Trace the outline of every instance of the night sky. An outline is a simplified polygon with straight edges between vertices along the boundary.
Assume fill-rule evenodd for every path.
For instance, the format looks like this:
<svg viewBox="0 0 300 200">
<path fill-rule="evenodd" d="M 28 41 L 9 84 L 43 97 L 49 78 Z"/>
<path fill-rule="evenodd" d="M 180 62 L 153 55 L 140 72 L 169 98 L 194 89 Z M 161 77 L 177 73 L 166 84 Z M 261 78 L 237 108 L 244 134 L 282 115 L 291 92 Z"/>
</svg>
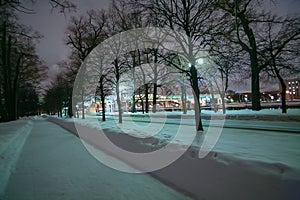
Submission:
<svg viewBox="0 0 300 200">
<path fill-rule="evenodd" d="M 41 1 L 37 1 L 34 5 L 28 4 L 29 7 L 34 9 L 35 14 L 21 14 L 20 19 L 21 23 L 32 26 L 36 30 L 41 33 L 44 37 L 37 46 L 37 52 L 45 62 L 49 69 L 49 76 L 53 77 L 59 70 L 56 64 L 62 60 L 67 58 L 69 53 L 68 47 L 64 44 L 64 40 L 66 28 L 71 15 L 79 15 L 84 14 L 87 10 L 92 9 L 104 9 L 108 7 L 110 0 L 70 0 L 77 5 L 77 13 L 66 13 L 65 15 L 57 12 L 55 9 L 51 11 L 51 7 L 47 0 L 43 0 Z M 300 0 L 275 0 L 276 4 L 271 7 L 271 3 L 265 3 L 268 5 L 266 7 L 279 14 L 285 15 L 286 14 L 295 14 L 299 12 L 300 8 Z"/>
<path fill-rule="evenodd" d="M 73 15 L 78 16 L 86 13 L 87 10 L 94 9 L 104 9 L 108 7 L 110 0 L 69 0 L 77 5 L 77 12 L 63 14 L 58 12 L 57 10 L 51 10 L 51 7 L 47 0 L 41 0 L 43 1 L 38 1 L 33 5 L 28 3 L 28 7 L 33 8 L 36 14 L 21 14 L 20 19 L 21 23 L 30 26 L 44 36 L 37 45 L 37 51 L 41 58 L 49 68 L 49 77 L 54 77 L 60 69 L 58 68 L 56 64 L 61 61 L 67 58 L 69 54 L 69 47 L 64 44 L 65 33 L 68 22 Z"/>
</svg>

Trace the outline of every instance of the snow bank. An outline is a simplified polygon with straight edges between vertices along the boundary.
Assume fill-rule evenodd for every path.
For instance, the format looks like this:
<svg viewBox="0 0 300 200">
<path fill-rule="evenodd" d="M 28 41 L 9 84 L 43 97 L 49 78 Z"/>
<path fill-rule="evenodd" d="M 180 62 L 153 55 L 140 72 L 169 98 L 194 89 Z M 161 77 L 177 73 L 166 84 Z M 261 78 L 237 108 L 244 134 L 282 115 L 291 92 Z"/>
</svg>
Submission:
<svg viewBox="0 0 300 200">
<path fill-rule="evenodd" d="M 224 117 L 230 120 L 253 120 L 276 121 L 295 121 L 300 122 L 300 109 L 288 109 L 287 113 L 283 114 L 280 109 L 263 109 L 259 111 L 254 111 L 250 109 L 244 109 L 240 110 L 226 110 L 226 114 L 223 114 L 222 110 L 215 112 L 211 110 L 201 110 L 202 119 L 210 120 L 211 119 L 216 119 Z M 187 118 L 194 119 L 194 111 L 189 110 L 186 115 L 182 115 L 182 112 L 177 111 L 171 112 L 161 112 L 145 114 L 139 113 L 124 113 L 124 116 L 137 117 L 150 117 L 148 116 L 162 118 L 166 117 L 171 118 Z M 109 115 L 115 116 L 118 113 L 109 113 Z"/>
<path fill-rule="evenodd" d="M 0 124 L 0 156 L 1 160 L 0 165 L 0 200 L 3 195 L 10 176 L 15 167 L 16 163 L 18 159 L 24 144 L 32 128 L 32 121 L 28 118 L 24 118 L 19 120 Z"/>
<path fill-rule="evenodd" d="M 283 114 L 281 109 L 262 109 L 258 111 L 254 111 L 250 109 L 243 109 L 239 110 L 226 110 L 226 115 L 281 115 L 296 116 L 300 116 L 300 109 L 289 109 L 288 108 L 287 113 Z M 172 112 L 163 112 L 149 113 L 152 115 L 182 115 L 182 112 L 176 111 Z M 205 115 L 216 115 L 223 114 L 222 110 L 217 110 L 219 111 L 215 112 L 211 110 L 202 110 L 201 113 Z M 186 116 L 192 115 L 191 116 L 195 115 L 193 110 L 188 110 Z M 145 116 L 145 114 L 143 114 L 140 112 L 136 113 L 133 114 L 135 115 Z M 124 113 L 129 115 L 133 113 L 127 112 Z M 108 113 L 111 115 L 117 114 L 115 113 Z"/>
</svg>

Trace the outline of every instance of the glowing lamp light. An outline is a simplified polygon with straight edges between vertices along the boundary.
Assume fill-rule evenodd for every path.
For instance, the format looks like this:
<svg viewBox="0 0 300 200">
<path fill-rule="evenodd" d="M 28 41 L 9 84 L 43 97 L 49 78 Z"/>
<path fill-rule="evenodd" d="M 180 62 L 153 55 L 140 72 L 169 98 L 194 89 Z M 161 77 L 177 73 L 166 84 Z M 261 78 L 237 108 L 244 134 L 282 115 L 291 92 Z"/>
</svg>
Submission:
<svg viewBox="0 0 300 200">
<path fill-rule="evenodd" d="M 198 58 L 196 61 L 197 66 L 198 65 L 200 65 L 204 64 L 204 59 L 202 58 Z M 191 67 L 191 63 L 188 63 L 188 67 L 190 68 Z"/>
<path fill-rule="evenodd" d="M 204 64 L 204 59 L 202 58 L 198 58 L 200 59 L 196 59 L 198 60 L 196 61 L 198 65 L 200 65 Z"/>
</svg>

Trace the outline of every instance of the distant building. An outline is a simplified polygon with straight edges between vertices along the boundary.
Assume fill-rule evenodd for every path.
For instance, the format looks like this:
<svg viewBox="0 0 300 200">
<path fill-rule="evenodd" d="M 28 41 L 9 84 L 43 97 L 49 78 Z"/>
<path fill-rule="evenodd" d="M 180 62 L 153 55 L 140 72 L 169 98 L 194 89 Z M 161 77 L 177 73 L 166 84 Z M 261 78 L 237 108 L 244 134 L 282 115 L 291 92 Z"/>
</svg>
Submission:
<svg viewBox="0 0 300 200">
<path fill-rule="evenodd" d="M 300 99 L 300 78 L 294 78 L 296 79 L 291 79 L 285 80 L 286 88 L 287 86 L 286 93 L 286 100 L 290 101 L 291 100 Z M 280 90 L 282 90 L 281 87 L 280 85 Z"/>
</svg>

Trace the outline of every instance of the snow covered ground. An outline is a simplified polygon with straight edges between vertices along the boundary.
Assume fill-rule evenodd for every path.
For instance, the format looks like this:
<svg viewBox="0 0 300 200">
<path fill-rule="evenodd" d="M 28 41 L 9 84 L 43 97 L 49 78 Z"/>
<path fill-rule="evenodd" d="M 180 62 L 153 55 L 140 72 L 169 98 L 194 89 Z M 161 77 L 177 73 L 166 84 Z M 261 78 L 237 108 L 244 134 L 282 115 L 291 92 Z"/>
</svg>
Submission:
<svg viewBox="0 0 300 200">
<path fill-rule="evenodd" d="M 0 199 L 8 200 L 15 199 L 30 200 L 34 199 L 39 200 L 67 199 L 74 200 L 89 199 L 114 200 L 131 199 L 135 200 L 144 199 L 190 199 L 190 198 L 167 186 L 147 174 L 133 174 L 123 173 L 107 167 L 96 160 L 88 153 L 81 143 L 79 139 L 60 127 L 40 117 L 36 117 L 31 120 L 24 119 L 8 123 L 0 124 L 0 129 L 2 138 L 7 136 L 6 141 L 9 140 L 7 134 L 19 135 L 19 134 L 28 136 L 25 143 L 17 148 L 21 150 L 12 154 L 5 151 L 0 154 L 14 160 L 13 163 L 14 167 L 9 169 L 9 172 L 0 171 L 2 193 Z M 106 157 L 113 158 L 101 151 L 94 149 L 94 150 Z M 1 141 L 1 146 L 3 150 L 8 142 Z M 127 165 L 118 160 L 114 160 L 120 165 Z M 0 167 L 7 165 L 3 162 L 2 157 Z M 26 126 L 30 123 L 30 127 Z M 25 135 L 24 130 L 27 130 Z M 5 158 L 5 161 L 9 160 Z"/>
<path fill-rule="evenodd" d="M 242 111 L 229 111 L 227 115 L 237 116 L 246 115 L 252 116 L 257 115 L 263 117 L 267 115 L 271 116 L 272 121 L 258 120 L 222 120 L 203 120 L 206 130 L 209 125 L 217 127 L 224 124 L 221 134 L 211 152 L 204 158 L 200 159 L 196 157 L 193 149 L 189 149 L 183 156 L 170 165 L 162 169 L 152 172 L 151 174 L 161 180 L 192 195 L 196 199 L 299 199 L 300 195 L 300 129 L 297 120 L 299 116 L 299 110 L 291 110 L 284 116 L 292 116 L 296 117 L 296 121 L 277 121 L 281 115 L 277 110 L 266 110 L 255 112 L 248 110 Z M 173 113 L 167 113 L 168 117 L 164 117 L 165 113 L 158 113 L 148 117 L 141 114 L 134 115 L 132 118 L 129 113 L 125 114 L 124 120 L 122 125 L 118 124 L 118 120 L 115 114 L 109 115 L 106 122 L 101 122 L 101 117 L 97 117 L 92 115 L 87 115 L 85 119 L 75 119 L 76 122 L 86 127 L 91 127 L 101 130 L 105 130 L 110 134 L 114 132 L 120 134 L 113 134 L 120 144 L 130 145 L 128 142 L 121 142 L 125 138 L 124 134 L 142 138 L 152 136 L 160 142 L 149 143 L 158 146 L 167 142 L 173 142 L 175 151 L 186 144 L 187 140 L 185 136 L 194 131 L 193 121 L 193 113 L 190 112 L 181 122 L 178 118 L 180 113 L 171 112 Z M 180 121 L 182 129 L 187 133 L 176 140 L 172 140 L 178 129 Z M 137 141 L 133 139 L 130 149 L 139 152 L 140 143 L 134 143 Z M 210 111 L 204 111 L 203 114 L 210 115 L 216 115 Z M 63 120 L 71 123 L 74 119 L 66 119 Z M 87 136 L 87 141 L 97 146 L 94 141 L 89 141 Z M 89 132 L 87 128 L 85 132 L 88 136 Z M 145 143 L 146 146 L 150 144 Z"/>
<path fill-rule="evenodd" d="M 253 120 L 255 121 L 243 120 L 203 120 L 205 130 L 210 126 L 216 126 L 223 125 L 224 127 L 221 131 L 221 135 L 212 151 L 226 153 L 239 158 L 260 161 L 270 163 L 281 163 L 300 170 L 300 129 L 299 122 L 293 121 L 276 121 L 276 115 L 282 115 L 278 110 L 263 110 L 259 111 L 243 110 L 237 111 L 228 111 L 227 115 L 267 115 L 275 116 L 273 121 Z M 190 112 L 186 115 L 191 117 L 186 119 L 166 118 L 160 118 L 166 115 L 161 113 L 151 114 L 151 118 L 142 117 L 142 114 L 135 114 L 136 117 L 123 117 L 123 124 L 118 124 L 118 118 L 114 115 L 108 117 L 106 122 L 101 122 L 101 117 L 97 117 L 89 114 L 86 119 L 76 119 L 76 123 L 100 129 L 108 129 L 112 131 L 123 133 L 127 133 L 134 136 L 141 137 L 146 137 L 153 136 L 163 142 L 170 142 L 185 145 L 189 145 L 187 141 L 188 133 L 194 131 L 194 124 L 193 113 Z M 176 141 L 172 140 L 177 132 L 180 123 L 187 134 L 181 135 Z M 288 116 L 300 116 L 300 109 L 289 110 Z M 203 111 L 203 114 L 211 115 L 216 113 L 210 111 Z M 169 115 L 180 115 L 179 111 L 166 114 Z M 64 119 L 68 121 L 73 121 L 73 119 Z"/>
<path fill-rule="evenodd" d="M 0 124 L 0 174 L 0 199 L 2 197 L 11 173 L 14 169 L 24 144 L 32 128 L 32 124 L 31 120 L 27 118 L 24 118 L 19 120 L 11 122 L 3 123 Z"/>
<path fill-rule="evenodd" d="M 300 133 L 300 128 L 297 119 L 300 115 L 300 110 L 295 109 L 284 115 L 289 117 L 292 116 L 295 121 L 278 121 L 278 116 L 282 116 L 278 110 L 265 110 L 254 112 L 249 110 L 237 111 L 228 111 L 227 116 L 236 116 L 249 115 L 262 117 L 268 115 L 272 117 L 271 121 L 258 120 L 256 117 L 254 120 L 232 120 L 228 119 L 224 120 L 203 120 L 204 128 L 207 129 L 209 125 L 218 127 L 224 125 L 221 130 L 221 134 L 211 152 L 204 158 L 200 159 L 195 156 L 193 149 L 188 149 L 184 155 L 170 165 L 162 169 L 152 172 L 151 175 L 177 189 L 185 192 L 195 199 L 299 199 L 300 195 Z M 142 144 L 134 142 L 137 140 L 121 140 L 126 139 L 126 135 L 130 135 L 141 138 L 152 136 L 160 142 L 156 142 L 150 139 L 150 145 L 158 146 L 167 142 L 174 143 L 174 150 L 188 144 L 188 134 L 194 131 L 194 126 L 193 113 L 189 112 L 182 121 L 178 118 L 181 114 L 177 112 L 167 113 L 168 117 L 164 117 L 165 113 L 158 113 L 146 118 L 143 114 L 138 114 L 133 117 L 125 113 L 123 124 L 119 126 L 116 116 L 113 114 L 109 115 L 106 122 L 101 122 L 101 117 L 97 117 L 93 115 L 87 115 L 85 119 L 75 119 L 76 123 L 80 124 L 87 128 L 87 135 L 91 127 L 104 130 L 113 135 L 115 140 L 128 146 L 128 142 L 133 142 L 130 148 L 138 151 L 142 145 L 149 145 L 149 143 Z M 181 136 L 175 140 L 172 140 L 177 132 L 180 123 L 182 128 L 186 134 Z M 65 118 L 59 120 L 63 126 L 73 123 L 74 119 Z M 10 130 L 2 124 L 0 124 L 1 134 Z M 208 111 L 203 111 L 203 114 L 209 116 L 217 114 Z M 15 124 L 7 127 L 15 127 L 14 132 L 20 132 Z M 7 142 L 0 142 L 1 148 Z M 157 196 L 157 199 L 165 199 L 162 197 Z M 93 141 L 87 141 L 93 145 Z M 222 116 L 221 112 L 216 115 Z M 99 148 L 96 143 L 95 147 Z"/>
<path fill-rule="evenodd" d="M 259 111 L 254 111 L 250 109 L 244 109 L 240 110 L 228 110 L 226 111 L 226 115 L 283 115 L 296 116 L 300 116 L 300 109 L 288 109 L 288 111 L 286 114 L 282 114 L 282 110 L 280 109 L 263 109 Z M 207 114 L 214 114 L 214 112 L 209 110 L 203 110 L 202 113 Z M 220 114 L 221 112 L 219 111 L 215 114 Z"/>
</svg>

